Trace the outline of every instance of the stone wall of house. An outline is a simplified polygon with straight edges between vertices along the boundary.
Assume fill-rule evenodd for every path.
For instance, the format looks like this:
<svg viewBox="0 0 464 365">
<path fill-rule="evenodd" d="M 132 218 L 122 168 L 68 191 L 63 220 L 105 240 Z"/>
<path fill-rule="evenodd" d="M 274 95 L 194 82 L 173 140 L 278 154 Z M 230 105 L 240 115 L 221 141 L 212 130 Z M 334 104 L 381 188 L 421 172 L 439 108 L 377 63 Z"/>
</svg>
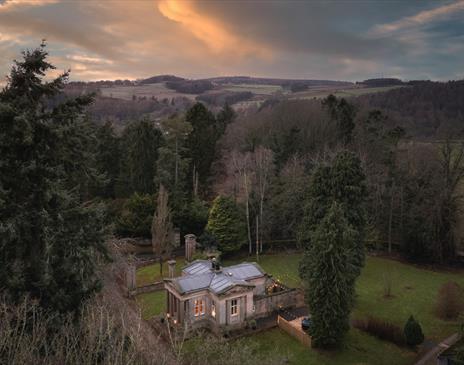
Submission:
<svg viewBox="0 0 464 365">
<path fill-rule="evenodd" d="M 255 297 L 254 301 L 255 309 L 255 316 L 257 318 L 266 316 L 275 311 L 282 308 L 297 308 L 301 307 L 305 305 L 304 298 L 304 292 L 300 289 L 292 288 L 280 292 L 262 296 L 258 297 Z"/>
</svg>

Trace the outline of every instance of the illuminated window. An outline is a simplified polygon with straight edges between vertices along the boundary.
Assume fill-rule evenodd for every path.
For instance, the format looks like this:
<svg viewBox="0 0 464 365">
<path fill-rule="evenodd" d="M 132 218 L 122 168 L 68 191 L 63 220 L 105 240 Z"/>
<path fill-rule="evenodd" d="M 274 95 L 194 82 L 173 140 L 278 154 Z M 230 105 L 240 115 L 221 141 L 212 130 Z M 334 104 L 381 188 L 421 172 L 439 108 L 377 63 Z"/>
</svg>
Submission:
<svg viewBox="0 0 464 365">
<path fill-rule="evenodd" d="M 205 305 L 203 300 L 195 300 L 194 303 L 194 315 L 197 316 L 204 315 L 205 313 Z"/>
<path fill-rule="evenodd" d="M 233 316 L 238 315 L 238 303 L 237 299 L 232 299 L 234 300 L 231 300 L 230 310 L 230 314 Z"/>
<path fill-rule="evenodd" d="M 212 304 L 211 307 L 211 315 L 214 319 L 216 317 L 216 313 L 215 304 Z"/>
</svg>

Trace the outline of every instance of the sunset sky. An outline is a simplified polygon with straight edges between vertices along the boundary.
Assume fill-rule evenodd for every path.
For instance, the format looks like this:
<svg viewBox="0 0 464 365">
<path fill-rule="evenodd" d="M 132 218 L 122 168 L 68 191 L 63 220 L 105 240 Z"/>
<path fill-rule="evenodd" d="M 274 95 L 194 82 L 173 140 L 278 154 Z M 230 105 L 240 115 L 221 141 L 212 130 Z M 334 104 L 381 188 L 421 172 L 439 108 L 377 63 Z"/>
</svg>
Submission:
<svg viewBox="0 0 464 365">
<path fill-rule="evenodd" d="M 47 41 L 52 62 L 61 70 L 72 68 L 72 80 L 132 79 L 161 74 L 171 74 L 191 78 L 225 75 L 243 75 L 290 78 L 354 80 L 384 76 L 399 77 L 405 79 L 437 79 L 441 80 L 464 78 L 464 1 L 254 1 L 205 1 L 149 0 L 105 1 L 7 0 L 0 0 L 0 71 L 1 82 L 21 50 L 37 46 L 44 37 Z"/>
</svg>

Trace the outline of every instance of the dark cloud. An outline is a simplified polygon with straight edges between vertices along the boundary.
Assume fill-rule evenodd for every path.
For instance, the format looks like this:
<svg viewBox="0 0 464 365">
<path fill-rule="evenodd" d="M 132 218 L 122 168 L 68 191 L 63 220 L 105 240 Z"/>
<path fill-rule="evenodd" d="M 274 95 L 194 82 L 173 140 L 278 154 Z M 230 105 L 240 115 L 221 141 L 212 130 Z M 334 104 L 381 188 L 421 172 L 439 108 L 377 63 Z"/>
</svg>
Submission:
<svg viewBox="0 0 464 365">
<path fill-rule="evenodd" d="M 262 76 L 341 79 L 356 80 L 383 74 L 410 79 L 422 77 L 446 79 L 462 76 L 461 66 L 464 60 L 464 2 L 408 1 L 248 1 L 177 1 L 173 0 L 147 1 L 67 1 L 39 0 L 24 3 L 0 1 L 0 73 L 5 74 L 9 66 L 6 58 L 23 48 L 35 46 L 44 37 L 48 39 L 54 59 L 62 69 L 71 67 L 75 78 L 92 79 L 126 77 L 136 78 L 153 74 L 170 73 L 191 77 L 246 74 Z"/>
</svg>

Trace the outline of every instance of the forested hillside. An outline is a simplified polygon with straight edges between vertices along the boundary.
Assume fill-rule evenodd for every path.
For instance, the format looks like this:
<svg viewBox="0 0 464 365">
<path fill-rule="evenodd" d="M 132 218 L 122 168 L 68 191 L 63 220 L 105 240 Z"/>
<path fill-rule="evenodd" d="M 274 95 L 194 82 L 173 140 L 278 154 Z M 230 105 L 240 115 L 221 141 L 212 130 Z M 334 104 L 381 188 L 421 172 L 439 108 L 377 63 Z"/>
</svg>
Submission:
<svg viewBox="0 0 464 365">
<path fill-rule="evenodd" d="M 359 106 L 364 109 L 379 109 L 386 113 L 394 124 L 401 125 L 407 132 L 408 136 L 431 139 L 436 138 L 442 139 L 447 137 L 456 138 L 462 137 L 464 132 L 464 81 L 437 82 L 417 82 L 407 87 L 399 88 L 383 93 L 365 95 L 358 98 Z"/>
</svg>

